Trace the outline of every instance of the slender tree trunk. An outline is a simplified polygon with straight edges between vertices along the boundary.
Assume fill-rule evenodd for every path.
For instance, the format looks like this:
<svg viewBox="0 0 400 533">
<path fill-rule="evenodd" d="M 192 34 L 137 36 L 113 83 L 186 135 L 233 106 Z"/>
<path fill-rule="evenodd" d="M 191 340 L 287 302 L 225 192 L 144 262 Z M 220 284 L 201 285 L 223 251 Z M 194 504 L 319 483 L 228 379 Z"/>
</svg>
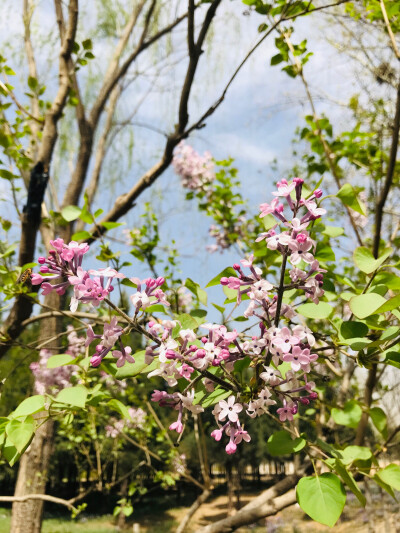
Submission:
<svg viewBox="0 0 400 533">
<path fill-rule="evenodd" d="M 28 449 L 21 457 L 16 486 L 14 496 L 20 496 L 27 494 L 45 494 L 50 460 L 53 446 L 54 434 L 54 420 L 49 420 L 39 427 Z M 25 502 L 14 502 L 12 508 L 12 515 L 10 533 L 40 533 L 42 523 L 43 501 L 37 500 L 30 500 Z M 60 317 L 52 317 L 45 321 L 45 325 L 41 330 L 39 339 L 43 342 L 56 336 L 61 330 L 61 322 Z M 57 309 L 61 309 L 62 301 L 56 293 L 52 292 L 45 299 L 46 304 Z M 57 339 L 50 342 L 45 348 L 58 352 L 57 344 L 61 341 Z"/>
<path fill-rule="evenodd" d="M 15 496 L 21 496 L 28 493 L 33 494 L 44 494 L 47 480 L 49 462 L 52 449 L 53 439 L 54 421 L 49 420 L 38 429 L 34 438 L 30 446 L 21 458 L 15 490 Z M 12 508 L 12 516 L 10 533 L 40 533 L 41 529 L 43 505 L 44 502 L 39 500 L 30 500 L 23 502 L 14 502 Z"/>
</svg>

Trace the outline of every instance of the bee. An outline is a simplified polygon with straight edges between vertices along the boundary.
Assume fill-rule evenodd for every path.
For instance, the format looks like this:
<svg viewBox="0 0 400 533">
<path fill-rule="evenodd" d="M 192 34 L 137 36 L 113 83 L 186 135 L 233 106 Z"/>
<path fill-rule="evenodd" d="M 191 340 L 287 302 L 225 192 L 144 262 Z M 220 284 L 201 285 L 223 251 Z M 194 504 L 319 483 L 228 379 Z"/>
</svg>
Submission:
<svg viewBox="0 0 400 533">
<path fill-rule="evenodd" d="M 33 272 L 31 268 L 27 268 L 27 269 L 23 271 L 20 275 L 17 280 L 17 283 L 25 284 L 32 279 L 31 278 Z"/>
</svg>

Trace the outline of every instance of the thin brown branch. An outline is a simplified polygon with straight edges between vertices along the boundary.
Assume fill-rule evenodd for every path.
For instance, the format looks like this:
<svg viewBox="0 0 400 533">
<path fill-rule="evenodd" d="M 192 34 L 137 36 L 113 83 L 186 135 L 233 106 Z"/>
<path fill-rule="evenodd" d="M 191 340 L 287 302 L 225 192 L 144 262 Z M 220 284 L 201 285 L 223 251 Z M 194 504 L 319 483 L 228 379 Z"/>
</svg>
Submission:
<svg viewBox="0 0 400 533">
<path fill-rule="evenodd" d="M 396 163 L 399 140 L 400 120 L 400 80 L 398 83 L 396 101 L 396 107 L 393 128 L 391 146 L 385 180 L 376 204 L 375 223 L 375 231 L 373 245 L 373 254 L 376 259 L 379 253 L 379 248 L 381 236 L 383 216 L 385 204 L 392 186 L 395 172 Z"/>
<path fill-rule="evenodd" d="M 107 147 L 107 141 L 110 134 L 113 123 L 113 118 L 116 106 L 122 90 L 120 86 L 116 85 L 111 93 L 107 111 L 107 115 L 103 131 L 97 145 L 95 162 L 93 171 L 90 182 L 87 189 L 87 198 L 89 209 L 91 205 L 99 183 L 101 171 L 105 156 Z"/>
<path fill-rule="evenodd" d="M 201 506 L 208 499 L 212 492 L 210 489 L 205 489 L 196 499 L 189 509 L 187 511 L 180 523 L 175 533 L 183 533 L 188 525 L 191 519 L 195 513 Z"/>
<path fill-rule="evenodd" d="M 196 42 L 194 44 L 194 27 L 193 23 L 194 11 L 194 7 L 190 1 L 189 6 L 191 13 L 189 13 L 188 34 L 189 52 L 189 63 L 181 93 L 178 116 L 179 118 L 179 122 L 175 132 L 178 134 L 182 134 L 187 126 L 189 118 L 188 109 L 188 105 L 190 94 L 193 84 L 195 74 L 200 56 L 202 52 L 202 47 L 211 23 L 222 0 L 213 0 L 207 11 Z"/>
<path fill-rule="evenodd" d="M 94 136 L 101 114 L 108 99 L 113 89 L 126 74 L 129 68 L 141 53 L 162 37 L 173 30 L 175 27 L 187 17 L 186 13 L 162 29 L 146 40 L 147 33 L 149 29 L 152 15 L 157 1 L 153 0 L 149 10 L 146 15 L 144 27 L 138 44 L 128 58 L 124 61 L 122 65 L 118 68 L 119 57 L 123 51 L 115 55 L 108 70 L 108 74 L 90 113 L 88 121 L 88 131 L 86 136 L 82 138 L 76 167 L 63 199 L 62 205 L 76 205 L 82 191 L 88 168 L 93 146 Z M 68 239 L 70 237 L 71 227 L 65 230 L 64 238 Z M 127 40 L 123 42 L 126 44 Z"/>
<path fill-rule="evenodd" d="M 11 90 L 0 80 L 0 86 L 3 91 L 10 96 L 10 97 L 14 102 L 19 110 L 38 124 L 43 124 L 43 119 L 38 116 L 33 115 L 30 111 L 23 106 L 17 99 L 13 91 Z M 8 83 L 8 81 L 6 78 L 6 83 Z"/>
<path fill-rule="evenodd" d="M 24 502 L 30 500 L 36 500 L 47 501 L 65 506 L 72 510 L 76 512 L 78 511 L 69 501 L 64 499 L 52 496 L 43 494 L 27 494 L 22 496 L 0 496 L 0 502 Z"/>
<path fill-rule="evenodd" d="M 294 488 L 301 476 L 295 474 L 287 476 L 272 487 L 264 491 L 257 497 L 247 504 L 234 515 L 215 522 L 203 528 L 197 529 L 195 533 L 228 533 L 234 531 L 240 527 L 254 523 L 263 518 L 273 515 L 296 502 L 296 492 Z"/>
<path fill-rule="evenodd" d="M 381 10 L 384 20 L 390 39 L 393 49 L 398 60 L 400 60 L 400 54 L 391 26 L 387 13 L 385 5 L 383 0 L 380 0 L 380 6 Z"/>
</svg>

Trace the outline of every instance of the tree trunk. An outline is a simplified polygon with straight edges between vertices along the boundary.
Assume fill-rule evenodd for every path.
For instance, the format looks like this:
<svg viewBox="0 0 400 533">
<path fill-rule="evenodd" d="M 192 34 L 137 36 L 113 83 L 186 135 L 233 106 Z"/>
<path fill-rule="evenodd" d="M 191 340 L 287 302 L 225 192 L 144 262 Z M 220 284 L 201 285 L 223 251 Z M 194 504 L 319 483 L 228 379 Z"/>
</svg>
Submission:
<svg viewBox="0 0 400 533">
<path fill-rule="evenodd" d="M 49 461 L 52 449 L 53 439 L 54 421 L 50 420 L 39 427 L 33 440 L 27 451 L 21 457 L 17 481 L 15 489 L 15 496 L 21 496 L 28 493 L 33 494 L 44 494 L 47 482 Z M 43 505 L 44 502 L 39 500 L 30 500 L 23 502 L 14 502 L 12 508 L 12 516 L 10 533 L 40 533 L 41 529 Z"/>
<path fill-rule="evenodd" d="M 39 427 L 28 449 L 21 457 L 14 496 L 20 496 L 27 494 L 45 494 L 49 465 L 53 446 L 54 430 L 54 421 L 50 419 Z M 40 533 L 42 523 L 43 501 L 37 500 L 30 500 L 25 502 L 14 502 L 12 508 L 12 515 L 10 533 Z M 62 325 L 60 317 L 50 317 L 41 329 L 39 338 L 43 342 L 56 336 L 61 330 Z M 53 291 L 45 299 L 45 304 L 57 310 L 61 308 L 63 300 Z M 45 348 L 59 352 L 57 345 L 61 341 L 57 339 L 48 343 Z"/>
</svg>

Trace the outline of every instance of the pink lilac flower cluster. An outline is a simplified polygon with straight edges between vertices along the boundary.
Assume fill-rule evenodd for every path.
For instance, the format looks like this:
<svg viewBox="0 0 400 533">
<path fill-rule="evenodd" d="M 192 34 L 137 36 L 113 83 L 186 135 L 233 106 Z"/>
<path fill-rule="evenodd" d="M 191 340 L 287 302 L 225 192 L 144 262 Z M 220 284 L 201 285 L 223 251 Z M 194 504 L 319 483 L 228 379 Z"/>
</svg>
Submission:
<svg viewBox="0 0 400 533">
<path fill-rule="evenodd" d="M 136 429 L 143 430 L 145 426 L 146 419 L 147 413 L 143 409 L 139 408 L 132 407 L 127 410 L 131 419 L 117 419 L 113 417 L 110 419 L 110 423 L 105 427 L 107 437 L 115 438 L 126 429 Z"/>
<path fill-rule="evenodd" d="M 186 455 L 184 454 L 175 454 L 171 460 L 171 472 L 175 475 L 184 475 L 187 471 L 187 466 Z"/>
<path fill-rule="evenodd" d="M 114 279 L 122 279 L 126 276 L 109 267 L 96 270 L 91 269 L 87 271 L 82 268 L 83 257 L 89 250 L 89 245 L 72 241 L 68 244 L 64 243 L 63 239 L 59 238 L 50 242 L 54 249 L 50 250 L 48 257 L 39 257 L 40 273 L 33 273 L 31 280 L 33 285 L 41 285 L 43 296 L 55 290 L 59 295 L 63 295 L 69 286 L 73 288 L 74 294 L 71 299 L 70 308 L 72 312 L 76 311 L 79 303 L 89 304 L 96 307 L 107 298 L 114 289 L 112 283 Z M 127 362 L 133 363 L 134 359 L 131 353 L 131 347 L 125 347 L 120 338 L 124 331 L 118 324 L 117 318 L 113 317 L 110 323 L 104 324 L 102 335 L 95 334 L 92 327 L 88 327 L 85 347 L 89 346 L 93 340 L 99 339 L 95 352 L 91 359 L 92 366 L 99 366 L 104 357 L 109 353 L 118 340 L 120 349 L 112 351 L 112 355 L 117 359 L 117 367 L 121 367 Z M 137 292 L 129 296 L 135 308 L 135 318 L 150 305 L 158 303 L 169 306 L 166 296 L 161 287 L 165 283 L 165 279 L 161 277 L 156 279 L 150 278 L 144 280 L 134 277 L 129 280 L 137 286 Z M 59 279 L 56 283 L 52 284 L 47 281 L 49 279 Z"/>
<path fill-rule="evenodd" d="M 53 351 L 46 349 L 42 349 L 39 353 L 39 361 L 30 364 L 30 368 L 34 377 L 34 389 L 36 394 L 54 393 L 62 389 L 71 385 L 71 377 L 75 372 L 74 367 L 69 365 L 48 369 L 47 362 L 50 357 L 54 355 Z M 72 326 L 68 326 L 69 333 L 67 338 L 68 340 L 68 347 L 64 352 L 74 357 L 84 354 L 85 344 L 85 337 L 78 337 Z"/>
<path fill-rule="evenodd" d="M 194 190 L 204 189 L 205 186 L 212 182 L 215 178 L 214 163 L 211 154 L 207 152 L 202 156 L 182 140 L 176 148 L 173 159 L 173 166 L 175 171 L 181 178 L 183 187 Z"/>
<path fill-rule="evenodd" d="M 243 229 L 247 219 L 243 216 L 239 216 L 235 224 L 230 228 L 226 228 L 214 225 L 214 224 L 210 226 L 209 231 L 210 236 L 214 238 L 216 242 L 213 244 L 206 247 L 207 251 L 211 253 L 218 251 L 222 252 L 227 249 L 232 245 L 232 240 L 230 234 L 234 233 L 241 238 L 245 235 Z"/>
<path fill-rule="evenodd" d="M 221 284 L 237 291 L 237 303 L 246 295 L 250 302 L 243 316 L 255 316 L 259 321 L 259 334 L 243 341 L 236 330 L 228 332 L 226 326 L 207 324 L 201 326 L 209 332 L 199 340 L 193 330 L 181 330 L 178 336 L 171 336 L 175 323 L 150 323 L 149 327 L 153 336 L 159 335 L 162 344 L 147 347 L 149 362 L 158 354 L 159 367 L 148 375 L 162 376 L 170 386 L 175 386 L 180 377 L 190 380 L 200 373 L 203 377 L 203 383 L 207 390 L 212 390 L 215 383 L 223 386 L 209 370 L 213 367 L 222 367 L 231 377 L 230 389 L 233 393 L 228 398 L 217 403 L 213 411 L 218 427 L 211 434 L 218 442 L 225 433 L 230 438 L 225 450 L 230 454 L 235 452 L 239 442 L 250 442 L 250 436 L 244 429 L 239 419 L 239 413 L 246 413 L 251 419 L 266 413 L 271 405 L 279 405 L 277 413 L 281 422 L 291 421 L 298 410 L 298 404 L 307 405 L 318 396 L 313 390 L 315 384 L 307 378 L 318 356 L 311 351 L 316 341 L 311 331 L 303 325 L 295 323 L 296 313 L 293 307 L 283 302 L 284 291 L 296 289 L 302 292 L 316 304 L 323 295 L 323 272 L 313 254 L 315 245 L 307 229 L 311 223 L 326 212 L 315 203 L 323 194 L 318 189 L 306 199 L 302 198 L 303 179 L 295 178 L 290 184 L 285 179 L 278 183 L 278 189 L 274 194 L 275 198 L 270 204 L 261 204 L 261 217 L 271 213 L 277 220 L 277 224 L 267 232 L 260 235 L 256 241 L 265 241 L 267 248 L 278 252 L 283 256 L 281 281 L 278 286 L 263 277 L 261 269 L 254 265 L 254 256 L 250 257 L 233 266 L 238 275 L 220 278 Z M 246 401 L 241 400 L 240 388 L 236 385 L 232 374 L 236 362 L 247 357 L 251 358 L 251 368 L 257 368 L 257 386 L 251 399 Z M 178 393 L 170 394 L 157 390 L 152 399 L 162 405 L 179 409 L 178 420 L 169 428 L 182 432 L 182 407 L 186 407 L 181 400 Z M 287 260 L 292 266 L 289 272 L 290 282 L 285 284 L 285 273 Z M 281 199 L 285 200 L 291 212 L 291 216 L 286 216 Z M 289 320 L 291 325 L 280 326 L 281 318 Z M 284 231 L 278 232 L 278 224 L 284 227 Z M 190 403 L 189 410 L 197 406 Z M 249 269 L 249 273 L 244 273 L 243 268 Z"/>
<path fill-rule="evenodd" d="M 260 218 L 271 214 L 278 221 L 270 230 L 260 235 L 256 240 L 282 256 L 280 278 L 277 285 L 263 276 L 260 268 L 255 265 L 253 255 L 233 266 L 236 276 L 222 277 L 219 283 L 237 291 L 237 303 L 248 298 L 249 304 L 244 313 L 244 317 L 256 317 L 258 324 L 258 333 L 247 337 L 218 324 L 205 324 L 201 326 L 206 333 L 199 337 L 195 331 L 184 327 L 179 320 L 150 320 L 142 330 L 149 341 L 145 349 L 145 364 L 153 365 L 147 377 L 161 376 L 170 388 L 187 381 L 187 385 L 182 392 L 154 391 L 151 400 L 178 412 L 177 420 L 170 425 L 170 429 L 182 434 L 187 411 L 197 415 L 205 409 L 200 405 L 202 396 L 216 387 L 225 395 L 215 406 L 213 412 L 218 427 L 211 434 L 218 441 L 227 436 L 226 453 L 233 454 L 239 443 L 252 440 L 239 417 L 255 418 L 268 412 L 271 406 L 277 406 L 277 413 L 281 422 L 292 421 L 300 405 L 307 405 L 318 397 L 308 376 L 318 357 L 313 351 L 316 342 L 313 333 L 298 321 L 295 308 L 284 301 L 285 291 L 291 291 L 309 298 L 317 305 L 323 294 L 323 271 L 314 256 L 315 244 L 309 234 L 310 224 L 326 212 L 316 202 L 323 195 L 319 188 L 307 197 L 303 198 L 303 179 L 295 178 L 290 184 L 285 180 L 279 182 L 272 202 L 262 204 Z M 111 280 L 125 276 L 110 268 L 85 272 L 82 267 L 82 257 L 88 247 L 76 243 L 64 244 L 60 238 L 53 242 L 54 249 L 47 259 L 40 258 L 41 273 L 64 279 L 56 285 L 44 282 L 46 293 L 52 290 L 62 293 L 69 284 L 74 288 L 74 301 L 96 305 L 112 291 Z M 91 359 L 92 366 L 98 366 L 110 351 L 118 367 L 134 362 L 130 347 L 125 347 L 121 340 L 124 331 L 115 316 L 96 334 L 90 325 L 87 330 L 86 347 L 96 340 L 96 350 Z M 138 290 L 130 297 L 135 309 L 133 319 L 128 320 L 137 320 L 139 311 L 144 311 L 154 302 L 169 305 L 161 288 L 164 278 L 142 280 L 131 278 Z M 235 376 L 235 364 L 245 359 L 254 373 L 246 393 Z M 195 386 L 199 381 L 202 388 L 195 395 Z M 42 276 L 38 275 L 34 282 L 43 282 Z M 285 277 L 287 262 L 292 266 Z M 113 348 L 118 342 L 120 350 Z M 284 201 L 288 209 L 286 214 Z"/>
</svg>

